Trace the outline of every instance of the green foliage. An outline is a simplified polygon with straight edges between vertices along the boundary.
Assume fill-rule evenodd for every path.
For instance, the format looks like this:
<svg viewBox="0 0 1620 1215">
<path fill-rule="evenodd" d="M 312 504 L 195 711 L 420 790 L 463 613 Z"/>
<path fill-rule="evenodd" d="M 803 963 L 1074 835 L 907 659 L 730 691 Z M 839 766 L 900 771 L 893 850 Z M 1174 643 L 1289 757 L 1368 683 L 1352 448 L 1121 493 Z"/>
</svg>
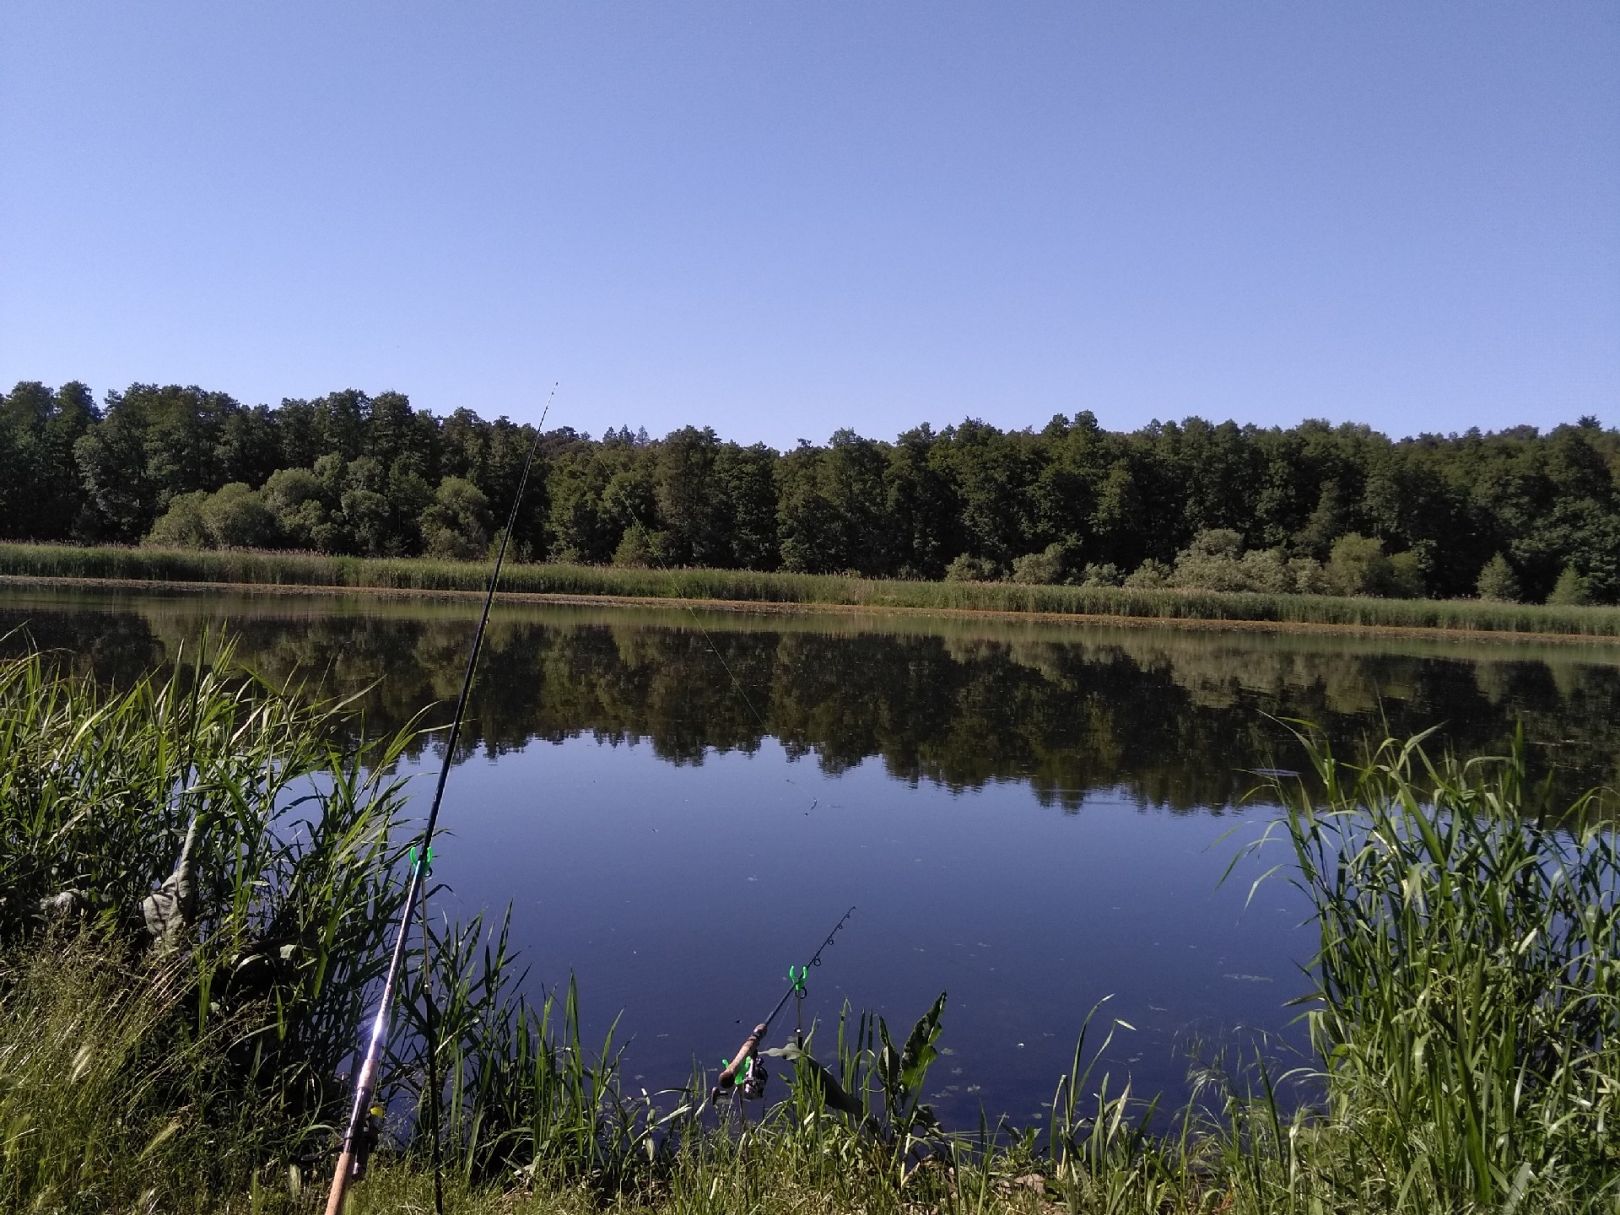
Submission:
<svg viewBox="0 0 1620 1215">
<path fill-rule="evenodd" d="M 508 564 L 502 587 L 531 594 L 596 595 L 904 608 L 1029 612 L 1175 620 L 1228 620 L 1602 636 L 1620 636 L 1620 609 L 1489 603 L 1472 600 L 1389 600 L 1372 598 L 1215 592 L 1165 588 L 1147 582 L 1166 573 L 1152 564 L 1127 576 L 1123 586 L 1026 586 L 994 582 L 995 570 L 969 557 L 960 568 L 974 572 L 970 581 L 927 582 L 748 571 L 643 569 L 560 564 Z M 90 548 L 0 543 L 0 575 L 424 590 L 481 590 L 487 583 L 488 563 L 395 559 L 359 559 L 277 552 L 199 552 L 158 548 Z"/>
<path fill-rule="evenodd" d="M 202 520 L 213 546 L 221 548 L 259 548 L 271 546 L 279 537 L 276 517 L 257 492 L 240 482 L 227 484 L 205 498 L 200 505 Z"/>
<path fill-rule="evenodd" d="M 1522 735 L 1508 757 L 1465 761 L 1430 758 L 1421 738 L 1384 741 L 1355 763 L 1339 760 L 1320 736 L 1305 736 L 1320 793 L 1287 788 L 1288 822 L 1300 883 L 1314 903 L 1322 938 L 1311 1037 L 1327 1062 L 1330 1134 L 1346 1154 L 1334 1180 L 1360 1203 L 1378 1209 L 1548 1209 L 1577 1195 L 1584 1209 L 1603 1209 L 1620 1195 L 1609 1130 L 1620 1113 L 1620 851 L 1610 822 L 1594 816 L 1590 797 L 1570 807 L 1553 804 L 1527 774 Z"/>
<path fill-rule="evenodd" d="M 211 539 L 201 506 L 209 496 L 200 490 L 175 496 L 162 516 L 158 517 L 143 543 L 164 547 L 195 548 L 211 547 Z"/>
<path fill-rule="evenodd" d="M 728 517 L 726 529 L 729 535 L 730 558 L 718 564 L 747 569 L 772 570 L 779 564 L 776 515 L 777 507 L 775 477 L 776 453 L 761 443 L 745 448 L 729 443 L 722 446 L 716 458 L 715 474 L 722 488 Z"/>
<path fill-rule="evenodd" d="M 1580 575 L 1573 565 L 1566 565 L 1546 601 L 1548 604 L 1564 606 L 1583 606 L 1591 602 L 1586 580 Z"/>
<path fill-rule="evenodd" d="M 663 521 L 670 556 L 674 564 L 723 565 L 730 556 L 730 540 L 725 527 L 725 499 L 716 474 L 720 445 L 713 429 L 687 426 L 672 433 L 658 446 L 654 462 L 652 484 L 658 517 Z M 645 524 L 650 515 L 637 520 Z"/>
<path fill-rule="evenodd" d="M 633 524 L 662 535 L 673 565 L 936 579 L 963 553 L 988 560 L 998 572 L 1063 542 L 1067 565 L 1058 581 L 1081 580 L 1077 552 L 1146 586 L 1165 585 L 1156 562 L 1180 566 L 1173 582 L 1191 589 L 1397 597 L 1474 595 L 1480 569 L 1495 551 L 1510 560 L 1525 599 L 1544 600 L 1565 566 L 1575 565 L 1595 603 L 1620 602 L 1620 433 L 1589 420 L 1542 435 L 1532 429 L 1391 441 L 1361 426 L 1309 421 L 1287 431 L 1190 418 L 1112 434 L 1087 413 L 1010 433 L 971 418 L 937 432 L 923 425 L 884 443 L 846 429 L 783 454 L 721 441 L 712 430 L 688 425 L 658 440 L 611 427 L 599 442 L 565 427 L 541 436 L 538 475 L 516 521 L 514 552 L 606 565 Z M 260 492 L 273 526 L 243 496 L 216 501 L 215 546 L 252 544 L 368 556 L 469 553 L 477 548 L 465 519 L 424 530 L 424 517 L 446 477 L 472 484 L 492 509 L 510 503 L 534 430 L 461 410 L 444 419 L 413 409 L 403 394 L 348 391 L 252 408 L 194 386 L 134 384 L 97 409 L 84 385 L 22 382 L 0 398 L 0 538 L 43 541 L 200 543 L 186 509 L 153 531 L 178 498 L 239 484 Z M 1051 580 L 1040 562 L 1024 561 L 1031 586 Z"/>
<path fill-rule="evenodd" d="M 1522 597 L 1519 581 L 1511 566 L 1501 553 L 1496 553 L 1481 570 L 1475 586 L 1480 600 L 1508 603 L 1518 602 Z"/>
<path fill-rule="evenodd" d="M 1401 598 L 1417 598 L 1424 594 L 1425 581 L 1422 559 L 1417 552 L 1409 550 L 1390 556 L 1386 586 L 1388 595 Z"/>
<path fill-rule="evenodd" d="M 1300 590 L 1296 582 L 1294 573 L 1280 549 L 1266 549 L 1247 551 L 1239 561 L 1239 570 L 1245 584 L 1242 589 L 1263 594 L 1290 594 Z"/>
<path fill-rule="evenodd" d="M 1112 587 L 1122 585 L 1124 576 L 1118 567 L 1109 561 L 1099 563 L 1088 563 L 1082 570 L 1080 585 L 1090 587 Z"/>
<path fill-rule="evenodd" d="M 490 513 L 488 499 L 474 484 L 460 477 L 445 477 L 434 494 L 433 503 L 422 519 L 422 535 L 427 556 L 453 560 L 473 560 L 482 557 L 490 542 Z"/>
<path fill-rule="evenodd" d="M 945 571 L 945 581 L 950 582 L 992 582 L 997 576 L 995 564 L 985 558 L 967 554 L 961 554 L 950 562 Z"/>
<path fill-rule="evenodd" d="M 1252 572 L 1243 565 L 1243 538 L 1236 530 L 1222 528 L 1201 530 L 1184 550 L 1177 554 L 1173 572 L 1169 575 L 1168 585 L 1218 591 L 1244 591 L 1256 589 L 1251 583 Z M 1292 589 L 1286 586 L 1272 589 Z"/>
<path fill-rule="evenodd" d="M 1209 529 L 1196 535 L 1191 544 L 1177 555 L 1173 569 L 1165 570 L 1156 563 L 1147 566 L 1132 586 L 1162 585 L 1221 592 L 1281 595 L 1327 589 L 1326 579 L 1320 577 L 1320 567 L 1310 558 L 1287 559 L 1280 548 L 1244 550 L 1242 536 L 1233 529 Z"/>
<path fill-rule="evenodd" d="M 666 568 L 671 564 L 672 552 L 666 533 L 648 530 L 642 523 L 635 523 L 626 529 L 614 553 L 613 564 L 622 567 L 646 569 L 657 569 Z"/>
<path fill-rule="evenodd" d="M 1333 593 L 1340 595 L 1383 595 L 1393 579 L 1390 564 L 1379 539 L 1349 532 L 1333 542 L 1325 570 L 1326 579 Z"/>
<path fill-rule="evenodd" d="M 941 992 L 929 1009 L 912 1028 L 903 1046 L 896 1050 L 885 1021 L 878 1017 L 877 1027 L 882 1046 L 876 1061 L 876 1072 L 881 1085 L 891 1133 L 903 1141 L 900 1149 L 902 1156 L 909 1150 L 912 1141 L 938 1130 L 938 1122 L 931 1108 L 922 1101 L 927 1074 L 938 1055 L 937 1045 L 947 993 Z"/>
<path fill-rule="evenodd" d="M 131 1103 L 105 1113 L 151 1130 L 175 1123 L 138 1154 L 148 1154 L 193 1119 L 240 1137 L 205 1162 L 208 1176 L 254 1167 L 269 1153 L 294 1154 L 313 1140 L 343 1098 L 332 1083 L 386 956 L 387 922 L 400 898 L 389 837 L 402 803 L 402 783 L 388 774 L 406 744 L 405 734 L 352 750 L 339 750 L 332 721 L 340 708 L 221 674 L 203 662 L 113 693 L 56 672 L 35 652 L 0 664 L 0 868 L 8 876 L 0 906 L 0 945 L 21 957 L 62 931 L 81 934 L 87 955 L 76 984 L 133 984 L 131 992 L 111 998 L 107 1034 L 129 1045 L 108 1058 Z M 10 1159 L 22 1186 L 49 1186 L 40 1172 L 73 1165 L 52 1156 L 84 1130 L 69 1111 Z M 149 895 L 190 857 L 193 888 L 170 932 L 153 939 Z M 0 994 L 71 1025 L 71 1003 L 24 974 Z M 25 1052 L 11 1060 L 30 1069 L 45 1068 L 50 1055 Z M 113 1046 L 89 1019 L 90 1050 Z M 97 1165 L 133 1184 L 117 1160 L 97 1158 Z M 135 974 L 110 964 L 123 956 L 140 960 Z M 169 1059 L 194 1069 L 168 1080 Z M 105 1148 L 114 1155 L 129 1139 L 120 1132 Z M 232 663 L 227 648 L 211 656 L 222 670 Z M 145 1116 L 153 1100 L 168 1112 Z"/>
<path fill-rule="evenodd" d="M 1170 566 L 1163 562 L 1150 557 L 1137 568 L 1125 576 L 1122 585 L 1133 590 L 1156 590 L 1170 585 L 1173 572 Z"/>
<path fill-rule="evenodd" d="M 1307 595 L 1324 595 L 1333 593 L 1326 570 L 1319 561 L 1310 557 L 1296 557 L 1289 560 L 1287 564 L 1290 579 L 1296 592 Z"/>
<path fill-rule="evenodd" d="M 67 936 L 53 939 L 49 948 L 9 952 L 0 968 L 0 1203 L 5 1209 L 95 1213 L 143 1209 L 204 1211 L 208 1204 L 197 1183 L 220 1179 L 233 1188 L 245 1184 L 267 1148 L 280 1147 L 263 1125 L 228 1109 L 229 1099 L 213 1086 L 226 1065 L 226 1042 L 222 1034 L 187 1035 L 176 1031 L 187 1019 L 186 968 L 179 958 L 141 967 L 133 976 L 85 940 Z"/>
<path fill-rule="evenodd" d="M 1056 585 L 1066 581 L 1070 567 L 1070 547 L 1062 542 L 1054 542 L 1038 553 L 1032 553 L 1013 559 L 1011 581 L 1025 585 Z"/>
<path fill-rule="evenodd" d="M 156 520 L 143 542 L 149 545 L 194 548 L 264 548 L 280 539 L 281 529 L 277 514 L 266 502 L 261 494 L 242 483 L 230 483 L 211 493 L 193 491 L 176 495 L 164 513 Z"/>
</svg>

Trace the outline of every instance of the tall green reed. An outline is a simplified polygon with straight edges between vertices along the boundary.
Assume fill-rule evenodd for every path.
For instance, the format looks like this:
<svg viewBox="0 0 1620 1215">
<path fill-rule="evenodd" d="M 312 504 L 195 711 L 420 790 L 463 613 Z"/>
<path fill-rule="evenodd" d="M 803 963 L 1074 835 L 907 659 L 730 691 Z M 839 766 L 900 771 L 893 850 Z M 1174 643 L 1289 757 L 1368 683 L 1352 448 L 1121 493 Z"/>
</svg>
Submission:
<svg viewBox="0 0 1620 1215">
<path fill-rule="evenodd" d="M 380 971 L 386 926 L 401 898 L 392 833 L 403 805 L 403 781 L 391 774 L 409 735 L 356 746 L 336 723 L 345 706 L 271 688 L 231 669 L 232 651 L 227 645 L 117 692 L 56 670 L 49 655 L 34 652 L 0 665 L 0 949 L 15 959 L 48 952 L 56 939 L 77 941 L 123 980 L 151 1072 L 131 1080 L 138 1092 L 160 1093 L 180 1109 L 208 1107 L 216 1124 L 244 1123 L 246 1150 L 206 1157 L 202 1169 L 257 1153 L 294 1159 L 321 1139 L 339 1092 L 337 1077 Z M 188 835 L 194 839 L 195 908 L 174 933 L 154 939 L 142 910 L 150 895 L 174 872 Z M 156 1083 L 169 1057 L 189 1058 L 201 1050 L 209 1071 L 178 1086 Z M 0 977 L 0 999 L 39 1002 L 37 985 Z M 56 1131 L 46 1122 L 35 1138 L 45 1143 Z"/>
<path fill-rule="evenodd" d="M 1528 778 L 1522 734 L 1506 757 L 1465 760 L 1431 757 L 1422 737 L 1382 741 L 1358 762 L 1342 762 L 1319 734 L 1301 731 L 1319 791 L 1300 783 L 1284 791 L 1298 883 L 1312 900 L 1321 935 L 1311 1033 L 1328 1071 L 1327 1123 L 1342 1157 L 1337 1174 L 1362 1202 L 1402 1209 L 1605 1209 L 1620 1197 L 1620 852 L 1611 822 L 1598 818 L 1591 795 L 1571 807 L 1551 804 L 1546 788 Z"/>
<path fill-rule="evenodd" d="M 562 1182 L 587 1185 L 604 1196 L 641 1184 L 662 1149 L 660 1135 L 689 1114 L 695 1103 L 688 1099 L 659 1114 L 651 1096 L 634 1097 L 623 1092 L 616 1020 L 598 1046 L 587 1046 L 582 1037 L 578 990 L 571 979 L 563 993 L 545 994 L 536 1006 L 521 990 L 524 976 L 510 947 L 509 918 L 490 931 L 481 916 L 464 925 L 430 925 L 424 941 L 424 964 L 410 972 L 401 992 L 406 1031 L 393 1046 L 389 1096 L 410 1106 L 404 1137 L 417 1160 L 429 1159 L 435 1126 L 444 1158 L 463 1184 Z M 440 1078 L 437 1093 L 427 1082 L 431 1074 Z"/>
<path fill-rule="evenodd" d="M 129 1193 L 162 1168 L 198 1179 L 204 1196 L 257 1180 L 256 1166 L 320 1170 L 347 1092 L 340 1077 L 375 1001 L 405 885 L 405 781 L 395 773 L 411 731 L 365 743 L 345 701 L 324 699 L 307 687 L 275 688 L 235 668 L 231 647 L 201 645 L 167 677 L 150 676 L 116 691 L 68 673 L 38 651 L 0 663 L 0 953 L 0 1010 L 12 1027 L 49 1013 L 70 1027 L 61 1039 L 83 1038 L 140 1109 L 190 1127 L 206 1109 L 207 1135 L 166 1134 L 164 1152 L 114 1152 L 96 1158 L 108 1185 Z M 410 973 L 401 996 L 406 1010 L 380 1087 L 393 1109 L 413 1110 L 396 1129 L 409 1150 L 426 1150 L 427 1051 L 439 1066 L 438 1131 L 454 1168 L 468 1185 L 535 1177 L 584 1179 L 608 1194 L 636 1182 L 656 1153 L 660 1133 L 686 1112 L 655 1113 L 651 1098 L 622 1095 L 613 1034 L 594 1051 L 582 1041 L 576 990 L 532 1004 L 523 996 L 505 922 L 493 934 L 481 920 L 430 930 L 424 967 Z M 24 1206 L 53 1194 L 65 1148 L 88 1130 L 83 1103 L 51 1096 L 73 1072 L 0 1035 L 0 1128 L 11 1126 L 0 1189 Z M 195 910 L 176 934 L 153 937 L 142 906 L 173 872 L 188 836 L 194 838 Z M 44 959 L 71 941 L 75 959 L 59 992 Z M 103 992 L 75 1012 L 67 990 Z M 200 1150 L 234 1126 L 229 1150 Z M 126 1011 L 113 1021 L 90 1015 L 101 1005 Z"/>
</svg>

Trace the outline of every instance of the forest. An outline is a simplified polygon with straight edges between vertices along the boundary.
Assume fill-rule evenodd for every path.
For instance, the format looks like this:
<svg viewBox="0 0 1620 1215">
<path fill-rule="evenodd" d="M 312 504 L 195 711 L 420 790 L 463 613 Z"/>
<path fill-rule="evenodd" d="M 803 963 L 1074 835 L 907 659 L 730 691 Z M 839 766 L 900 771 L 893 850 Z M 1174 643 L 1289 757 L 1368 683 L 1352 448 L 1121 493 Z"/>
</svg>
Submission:
<svg viewBox="0 0 1620 1215">
<path fill-rule="evenodd" d="M 597 437 L 565 426 L 547 432 L 512 538 L 520 558 L 666 568 L 706 567 L 908 578 L 1500 600 L 1572 604 L 1620 602 L 1620 432 L 1589 416 L 1543 433 L 1535 427 L 1392 439 L 1361 425 L 1314 420 L 1286 429 L 1189 418 L 1113 433 L 1084 411 L 1010 432 L 971 418 L 937 431 L 925 423 L 888 441 L 838 429 L 824 445 L 803 441 L 787 452 L 723 440 L 711 428 L 683 427 L 661 438 L 611 425 Z M 376 556 L 480 557 L 513 499 L 535 428 L 461 408 L 444 417 L 414 408 L 404 393 L 347 391 L 253 407 L 196 386 L 135 384 L 97 400 L 85 384 L 20 382 L 0 399 L 0 540 L 264 549 Z"/>
</svg>

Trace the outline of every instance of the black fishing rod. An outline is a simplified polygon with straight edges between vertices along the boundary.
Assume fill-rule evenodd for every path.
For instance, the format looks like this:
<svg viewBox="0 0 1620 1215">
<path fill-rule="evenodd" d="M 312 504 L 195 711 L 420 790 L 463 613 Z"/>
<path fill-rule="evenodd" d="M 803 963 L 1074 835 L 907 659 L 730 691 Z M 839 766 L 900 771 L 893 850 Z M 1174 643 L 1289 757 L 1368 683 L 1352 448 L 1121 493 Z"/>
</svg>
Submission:
<svg viewBox="0 0 1620 1215">
<path fill-rule="evenodd" d="M 764 1020 L 756 1025 L 720 1074 L 710 1096 L 711 1103 L 716 1102 L 723 1093 L 737 1084 L 739 1073 L 750 1067 L 756 1059 L 760 1042 L 768 1031 L 771 1023 L 794 994 L 803 994 L 805 978 L 810 967 L 819 966 L 822 953 L 830 945 L 856 908 L 851 906 L 802 968 L 789 967 L 789 986 L 775 1006 Z"/>
<path fill-rule="evenodd" d="M 328 1197 L 325 1215 L 340 1215 L 348 1185 L 355 1172 L 363 1122 L 367 1120 L 376 1085 L 381 1049 L 386 1040 L 392 1000 L 406 948 L 411 918 L 427 874 L 432 841 L 452 759 L 455 752 L 504 559 L 543 433 L 543 428 L 556 388 L 554 384 L 540 419 L 520 477 L 486 591 L 481 617 L 473 638 L 430 809 L 418 848 L 411 849 L 411 871 L 392 953 L 366 1052 L 355 1083 L 354 1099 Z"/>
</svg>

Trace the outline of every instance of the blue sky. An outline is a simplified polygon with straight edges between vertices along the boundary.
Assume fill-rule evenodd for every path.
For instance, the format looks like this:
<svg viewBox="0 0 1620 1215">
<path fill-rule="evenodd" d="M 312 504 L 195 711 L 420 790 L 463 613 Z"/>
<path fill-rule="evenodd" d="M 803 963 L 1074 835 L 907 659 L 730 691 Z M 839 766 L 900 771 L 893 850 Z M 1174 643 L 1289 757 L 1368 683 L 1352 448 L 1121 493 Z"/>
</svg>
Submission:
<svg viewBox="0 0 1620 1215">
<path fill-rule="evenodd" d="M 552 381 L 562 383 L 551 421 L 595 433 L 624 422 L 660 434 L 688 422 L 780 448 L 848 426 L 875 438 L 973 416 L 1013 429 L 1088 408 L 1114 430 L 1189 415 L 1288 426 L 1308 416 L 1367 423 L 1392 435 L 1620 417 L 1620 5 L 1603 0 L 1496 3 L 1153 3 L 595 0 L 565 3 L 9 3 L 0 7 L 0 381 L 83 379 L 99 393 L 137 381 L 196 383 L 256 404 L 350 387 L 404 390 L 419 407 L 535 419 Z"/>
</svg>

